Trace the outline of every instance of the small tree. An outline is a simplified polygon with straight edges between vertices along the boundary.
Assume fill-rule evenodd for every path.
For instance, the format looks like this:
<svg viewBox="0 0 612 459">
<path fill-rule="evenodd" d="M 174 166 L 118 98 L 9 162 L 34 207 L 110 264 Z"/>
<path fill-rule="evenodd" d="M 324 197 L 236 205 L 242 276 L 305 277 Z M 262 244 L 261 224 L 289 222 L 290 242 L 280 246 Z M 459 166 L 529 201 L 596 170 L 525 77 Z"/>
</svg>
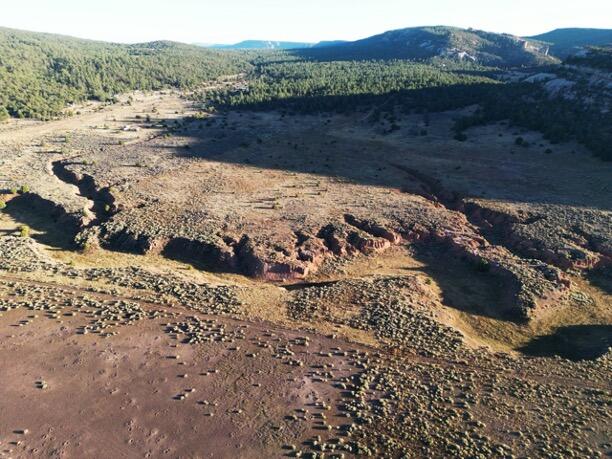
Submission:
<svg viewBox="0 0 612 459">
<path fill-rule="evenodd" d="M 7 110 L 4 106 L 0 106 L 0 123 L 1 123 L 9 119 L 10 116 Z"/>
<path fill-rule="evenodd" d="M 23 225 L 19 227 L 19 233 L 20 237 L 25 238 L 29 237 L 30 235 L 30 230 L 29 226 L 25 225 Z"/>
</svg>

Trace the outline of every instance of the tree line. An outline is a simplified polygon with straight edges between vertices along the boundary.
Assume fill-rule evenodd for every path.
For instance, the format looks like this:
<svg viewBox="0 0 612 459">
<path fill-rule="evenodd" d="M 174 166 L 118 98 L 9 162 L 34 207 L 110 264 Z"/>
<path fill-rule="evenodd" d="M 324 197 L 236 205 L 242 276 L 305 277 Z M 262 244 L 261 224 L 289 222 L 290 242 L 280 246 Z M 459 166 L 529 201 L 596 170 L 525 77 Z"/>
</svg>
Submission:
<svg viewBox="0 0 612 459">
<path fill-rule="evenodd" d="M 432 109 L 445 106 L 456 106 L 461 100 L 447 100 L 447 89 L 459 87 L 468 92 L 470 85 L 496 84 L 496 81 L 484 75 L 451 70 L 438 66 L 405 61 L 349 61 L 315 62 L 288 59 L 284 61 L 258 62 L 249 74 L 246 87 L 239 90 L 209 91 L 200 97 L 212 107 L 221 108 L 247 108 L 256 110 L 285 109 L 305 113 L 325 111 L 351 111 L 380 103 L 381 99 L 389 99 L 392 105 L 410 101 L 414 104 L 431 105 Z M 425 98 L 421 93 L 427 90 L 431 90 Z"/>
</svg>

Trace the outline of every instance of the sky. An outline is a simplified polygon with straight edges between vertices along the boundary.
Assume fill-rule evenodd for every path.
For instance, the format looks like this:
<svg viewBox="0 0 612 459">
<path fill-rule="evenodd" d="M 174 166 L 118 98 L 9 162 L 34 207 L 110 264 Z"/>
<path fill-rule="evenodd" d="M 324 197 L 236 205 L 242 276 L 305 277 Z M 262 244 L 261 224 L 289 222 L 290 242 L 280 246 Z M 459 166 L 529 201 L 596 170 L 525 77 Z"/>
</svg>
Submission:
<svg viewBox="0 0 612 459">
<path fill-rule="evenodd" d="M 190 43 L 234 43 L 247 39 L 310 42 L 339 39 L 354 40 L 397 28 L 427 25 L 448 25 L 528 36 L 563 27 L 612 28 L 612 0 L 318 0 L 56 0 L 0 0 L 0 26 L 36 31 L 57 33 L 98 40 L 132 43 L 164 39 Z"/>
</svg>

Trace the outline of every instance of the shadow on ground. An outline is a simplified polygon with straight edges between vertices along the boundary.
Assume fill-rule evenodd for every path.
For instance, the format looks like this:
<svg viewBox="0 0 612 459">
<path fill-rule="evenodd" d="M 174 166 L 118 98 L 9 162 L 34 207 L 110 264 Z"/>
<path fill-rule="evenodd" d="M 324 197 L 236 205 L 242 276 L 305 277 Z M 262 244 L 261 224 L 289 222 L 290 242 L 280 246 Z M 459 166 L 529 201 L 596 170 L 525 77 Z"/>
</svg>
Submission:
<svg viewBox="0 0 612 459">
<path fill-rule="evenodd" d="M 466 144 L 453 140 L 453 132 L 450 128 L 445 139 L 434 137 L 428 128 L 431 114 L 468 107 L 480 100 L 485 92 L 494 90 L 491 84 L 458 85 L 400 91 L 396 93 L 297 97 L 224 108 L 208 119 L 186 118 L 177 125 L 177 120 L 157 119 L 156 124 L 166 126 L 168 135 L 179 135 L 186 140 L 180 147 L 170 142 L 167 147 L 177 157 L 196 158 L 218 162 L 274 170 L 311 174 L 344 179 L 354 183 L 416 192 L 420 185 L 414 175 L 396 170 L 394 164 L 417 170 L 424 176 L 435 173 L 439 158 L 447 168 L 448 180 L 466 178 L 466 161 L 498 161 L 500 169 L 489 170 L 503 178 L 508 166 L 508 151 L 501 149 L 497 159 L 488 151 L 480 157 L 472 151 L 469 158 L 430 155 L 433 148 L 465 148 Z M 334 112 L 360 116 L 362 123 L 351 120 L 355 129 L 383 129 L 379 134 L 388 135 L 379 122 L 388 123 L 384 116 L 377 122 L 373 114 L 390 103 L 397 104 L 411 108 L 407 112 L 421 113 L 421 117 L 403 121 L 396 120 L 405 134 L 417 126 L 426 133 L 422 138 L 422 148 L 406 147 L 361 139 L 352 140 L 338 136 L 335 127 L 330 124 Z M 565 192 L 557 194 L 543 193 L 535 183 L 533 189 L 512 198 L 522 202 L 541 204 L 558 204 L 610 210 L 610 203 L 605 192 L 601 195 Z M 487 199 L 508 201 L 509 192 L 505 187 L 488 186 Z M 533 165 L 530 161 L 513 160 L 514 174 L 528 174 Z M 291 114 L 295 112 L 309 115 L 301 126 L 294 124 Z M 480 197 L 475 191 L 462 197 Z M 601 162 L 601 168 L 608 168 L 608 164 Z"/>
<path fill-rule="evenodd" d="M 557 356 L 574 361 L 593 360 L 606 354 L 612 345 L 612 325 L 576 325 L 572 326 L 559 327 L 553 334 L 536 337 L 526 345 L 519 349 L 523 353 L 530 356 L 545 357 L 550 357 Z"/>
<path fill-rule="evenodd" d="M 32 194 L 25 194 L 16 197 L 9 201 L 3 211 L 21 225 L 27 225 L 31 230 L 31 237 L 38 242 L 45 245 L 56 249 L 65 250 L 71 250 L 76 248 L 74 240 L 76 232 L 75 228 L 70 224 L 62 221 L 61 216 L 54 207 L 43 200 Z"/>
<path fill-rule="evenodd" d="M 589 272 L 587 276 L 589 281 L 595 286 L 599 288 L 608 294 L 612 294 L 612 267 L 608 267 L 595 270 Z"/>
<path fill-rule="evenodd" d="M 479 266 L 465 260 L 448 255 L 443 246 L 417 247 L 414 252 L 415 258 L 425 265 L 417 268 L 405 268 L 412 271 L 424 272 L 434 280 L 441 291 L 441 295 L 443 304 L 454 309 L 471 314 L 508 322 L 521 323 L 517 321 L 516 314 L 509 305 L 508 298 L 512 297 L 511 292 L 505 291 L 508 287 L 503 284 L 498 277 L 484 270 Z"/>
</svg>

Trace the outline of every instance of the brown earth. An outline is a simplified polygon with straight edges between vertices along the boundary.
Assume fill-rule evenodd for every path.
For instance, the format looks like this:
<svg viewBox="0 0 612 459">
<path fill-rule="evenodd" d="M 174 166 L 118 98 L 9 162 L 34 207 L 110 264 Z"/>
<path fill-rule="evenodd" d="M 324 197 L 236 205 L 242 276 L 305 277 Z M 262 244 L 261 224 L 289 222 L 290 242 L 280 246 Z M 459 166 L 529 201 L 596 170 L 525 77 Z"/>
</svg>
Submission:
<svg viewBox="0 0 612 459">
<path fill-rule="evenodd" d="M 610 357 L 612 308 L 610 275 L 611 213 L 610 166 L 591 158 L 575 144 L 550 145 L 539 136 L 500 124 L 469 130 L 467 143 L 451 140 L 452 113 L 403 116 L 400 130 L 393 133 L 358 116 L 283 116 L 277 113 L 231 113 L 200 116 L 179 94 L 137 94 L 132 104 L 85 108 L 81 116 L 49 123 L 16 123 L 0 131 L 1 171 L 7 205 L 0 217 L 0 363 L 11 370 L 0 373 L 0 453 L 10 457 L 50 456 L 179 457 L 332 457 L 372 455 L 378 457 L 511 457 L 596 457 L 610 453 Z M 31 237 L 15 237 L 21 224 L 30 226 Z M 528 150 L 513 143 L 517 134 L 530 142 Z M 25 183 L 26 193 L 11 192 Z"/>
<path fill-rule="evenodd" d="M 116 299 L 102 299 L 87 292 L 63 291 L 44 286 L 15 285 L 46 296 L 59 295 L 57 305 L 47 301 L 42 309 L 20 309 L 2 314 L 0 357 L 3 370 L 0 381 L 3 414 L 0 422 L 1 446 L 9 456 L 68 457 L 163 457 L 258 457 L 279 455 L 284 444 L 299 443 L 317 435 L 330 438 L 328 431 L 319 428 L 319 412 L 326 415 L 326 423 L 341 423 L 336 406 L 340 399 L 340 390 L 318 380 L 316 366 L 333 365 L 334 378 L 352 376 L 357 370 L 352 363 L 362 348 L 346 343 L 347 355 L 323 357 L 342 342 L 310 334 L 299 333 L 262 323 L 243 322 L 198 315 L 207 343 L 195 346 L 183 342 L 184 334 L 171 332 L 175 324 L 195 324 L 189 312 L 173 309 L 172 313 L 163 310 L 154 318 L 150 312 L 160 310 L 153 305 L 130 302 L 135 308 L 143 306 L 144 318 L 108 316 L 117 325 L 83 334 L 83 327 L 90 326 L 97 313 L 118 304 Z M 311 411 L 302 422 L 289 419 L 299 407 Z M 330 409 L 317 408 L 314 403 L 325 403 Z M 102 339 L 109 332 L 117 335 Z"/>
<path fill-rule="evenodd" d="M 552 195 L 534 175 L 534 161 L 540 169 L 549 167 L 550 160 L 544 155 L 536 160 L 505 145 L 512 139 L 494 142 L 487 133 L 474 134 L 478 140 L 465 145 L 447 140 L 452 113 L 430 118 L 427 138 L 413 136 L 409 131 L 383 136 L 366 124 L 356 133 L 359 121 L 345 117 L 329 122 L 319 117 L 283 117 L 276 114 L 232 114 L 174 125 L 169 134 L 126 147 L 106 147 L 104 156 L 90 145 L 73 160 L 53 162 L 55 173 L 66 182 L 76 184 L 96 202 L 102 222 L 97 235 L 86 232 L 83 240 L 115 250 L 158 254 L 228 272 L 237 272 L 270 281 L 305 279 L 330 258 L 379 253 L 394 245 L 443 244 L 450 254 L 495 273 L 507 285 L 505 302 L 518 318 L 528 318 L 564 298 L 569 281 L 558 268 L 590 271 L 609 266 L 610 214 L 603 197 L 611 197 L 604 180 L 610 171 L 598 166 L 583 153 L 568 153 L 569 146 L 558 147 L 558 155 L 574 156 L 559 169 L 565 188 Z M 598 191 L 599 207 L 585 207 L 589 196 L 563 175 L 576 174 L 575 168 L 584 169 L 589 164 L 589 187 Z M 502 164 L 494 173 L 471 167 L 464 172 L 461 165 L 492 154 L 522 156 L 517 160 L 495 159 Z M 483 175 L 477 186 L 487 191 L 466 187 Z M 512 201 L 523 194 L 529 201 L 516 204 Z M 419 119 L 409 118 L 404 121 L 419 126 Z M 527 192 L 522 186 L 531 182 L 535 186 Z M 428 151 L 444 151 L 433 158 Z M 482 194 L 491 194 L 493 199 L 483 200 Z"/>
</svg>

